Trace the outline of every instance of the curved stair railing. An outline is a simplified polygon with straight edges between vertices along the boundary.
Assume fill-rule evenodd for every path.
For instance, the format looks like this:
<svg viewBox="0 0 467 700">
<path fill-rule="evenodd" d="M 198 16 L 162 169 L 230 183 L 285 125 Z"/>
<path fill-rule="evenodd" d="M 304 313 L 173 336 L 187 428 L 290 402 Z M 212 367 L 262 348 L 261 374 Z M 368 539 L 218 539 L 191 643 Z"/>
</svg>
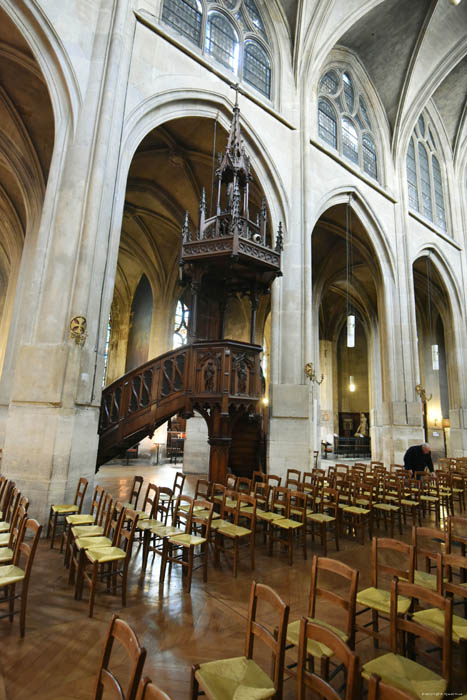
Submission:
<svg viewBox="0 0 467 700">
<path fill-rule="evenodd" d="M 99 444 L 97 462 L 98 466 L 118 455 L 147 436 L 151 436 L 156 428 L 176 413 L 188 418 L 197 410 L 206 417 L 215 407 L 220 407 L 222 414 L 227 415 L 233 411 L 255 412 L 262 393 L 260 354 L 262 350 L 260 346 L 228 340 L 209 341 L 187 345 L 159 356 L 124 375 L 103 390 L 99 424 Z"/>
</svg>

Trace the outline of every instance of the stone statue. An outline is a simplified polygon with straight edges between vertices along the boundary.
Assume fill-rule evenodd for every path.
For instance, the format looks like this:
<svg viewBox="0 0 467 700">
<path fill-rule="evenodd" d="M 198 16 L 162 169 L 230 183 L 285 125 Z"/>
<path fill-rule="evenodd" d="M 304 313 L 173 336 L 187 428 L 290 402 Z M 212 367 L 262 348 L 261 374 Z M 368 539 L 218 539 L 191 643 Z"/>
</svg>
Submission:
<svg viewBox="0 0 467 700">
<path fill-rule="evenodd" d="M 368 437 L 368 421 L 365 414 L 364 413 L 360 413 L 360 423 L 355 434 L 353 435 L 356 437 Z"/>
</svg>

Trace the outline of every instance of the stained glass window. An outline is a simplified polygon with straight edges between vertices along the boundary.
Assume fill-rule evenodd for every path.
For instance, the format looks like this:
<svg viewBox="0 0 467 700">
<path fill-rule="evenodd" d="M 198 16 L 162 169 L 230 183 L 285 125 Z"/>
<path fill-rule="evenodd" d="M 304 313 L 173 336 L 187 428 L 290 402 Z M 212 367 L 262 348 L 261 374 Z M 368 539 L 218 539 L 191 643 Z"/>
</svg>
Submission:
<svg viewBox="0 0 467 700">
<path fill-rule="evenodd" d="M 407 172 L 408 199 L 410 208 L 421 213 L 424 217 L 433 222 L 443 230 L 447 230 L 446 214 L 443 185 L 442 171 L 439 159 L 436 154 L 437 147 L 429 114 L 425 113 L 418 118 L 409 143 L 406 160 Z"/>
<path fill-rule="evenodd" d="M 265 31 L 263 23 L 261 17 L 254 1 L 255 0 L 244 0 L 244 5 L 248 12 L 249 16 L 251 20 L 255 26 L 263 35 L 265 38 Z"/>
<path fill-rule="evenodd" d="M 417 184 L 417 180 L 414 143 L 413 138 L 411 138 L 410 141 L 406 159 L 406 165 L 408 188 L 409 206 L 419 212 L 419 204 Z"/>
<path fill-rule="evenodd" d="M 177 304 L 174 321 L 173 344 L 173 348 L 181 347 L 181 346 L 187 344 L 189 315 L 189 309 L 180 299 Z"/>
<path fill-rule="evenodd" d="M 433 220 L 431 188 L 431 183 L 427 151 L 423 143 L 419 142 L 418 145 L 419 163 L 421 188 L 421 196 L 422 212 L 429 220 Z"/>
<path fill-rule="evenodd" d="M 320 137 L 334 148 L 337 148 L 337 116 L 331 104 L 326 100 L 320 98 L 318 108 L 318 128 Z"/>
<path fill-rule="evenodd" d="M 199 0 L 164 0 L 162 16 L 163 21 L 178 31 L 193 42 L 199 45 L 201 34 L 202 8 Z"/>
<path fill-rule="evenodd" d="M 322 97 L 318 98 L 318 134 L 321 139 L 339 151 L 343 156 L 357 165 L 368 175 L 374 179 L 378 179 L 377 149 L 374 137 L 371 131 L 371 122 L 366 100 L 363 96 L 358 81 L 354 80 L 349 71 L 344 71 L 333 68 L 324 73 L 319 82 L 319 93 Z"/>
<path fill-rule="evenodd" d="M 206 37 L 206 52 L 211 55 L 222 64 L 232 70 L 237 70 L 238 66 L 239 52 L 239 41 L 235 30 L 229 19 L 218 13 L 213 13 L 208 17 Z"/>
<path fill-rule="evenodd" d="M 270 61 L 265 50 L 255 41 L 250 41 L 245 44 L 244 61 L 244 79 L 268 97 L 270 96 L 271 78 L 271 72 Z"/>
<path fill-rule="evenodd" d="M 343 80 L 344 94 L 346 106 L 350 114 L 353 112 L 354 102 L 354 91 L 352 81 L 349 74 L 347 72 L 343 74 Z"/>
<path fill-rule="evenodd" d="M 362 138 L 363 156 L 363 170 L 369 175 L 376 180 L 377 177 L 377 169 L 376 150 L 374 142 L 372 137 L 368 134 L 364 134 Z"/>
<path fill-rule="evenodd" d="M 342 120 L 342 133 L 343 155 L 350 160 L 357 163 L 359 159 L 358 154 L 358 135 L 353 122 L 349 119 L 345 117 Z"/>
</svg>

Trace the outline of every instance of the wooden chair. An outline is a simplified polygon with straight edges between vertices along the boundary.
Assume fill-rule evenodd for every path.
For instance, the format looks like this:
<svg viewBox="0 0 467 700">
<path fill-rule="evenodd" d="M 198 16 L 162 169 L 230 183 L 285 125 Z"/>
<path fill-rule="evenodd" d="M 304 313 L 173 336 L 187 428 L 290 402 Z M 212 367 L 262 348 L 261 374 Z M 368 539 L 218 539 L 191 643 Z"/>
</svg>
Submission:
<svg viewBox="0 0 467 700">
<path fill-rule="evenodd" d="M 81 477 L 78 483 L 73 504 L 52 504 L 50 508 L 46 538 L 51 537 L 50 548 L 53 548 L 57 527 L 59 524 L 63 524 L 67 516 L 81 513 L 84 499 L 88 484 L 88 479 Z"/>
<path fill-rule="evenodd" d="M 143 544 L 142 573 L 146 571 L 149 553 L 153 552 L 153 559 L 156 554 L 163 556 L 164 546 L 164 541 L 168 538 L 172 536 L 186 533 L 191 522 L 191 515 L 193 507 L 193 497 L 180 495 L 175 501 L 174 511 L 172 519 L 173 524 L 169 526 L 167 522 L 168 509 L 171 509 L 173 501 L 162 504 L 165 514 L 164 521 L 155 520 L 144 532 Z"/>
<path fill-rule="evenodd" d="M 93 546 L 109 546 L 118 544 L 112 537 L 117 537 L 117 533 L 122 524 L 119 519 L 124 516 L 122 515 L 123 505 L 118 502 L 113 503 L 111 494 L 105 494 L 104 499 L 99 515 L 97 524 L 92 525 L 72 527 L 68 546 L 69 584 L 74 583 L 76 574 L 80 575 L 80 567 L 84 564 L 84 560 L 80 560 L 80 557 L 84 556 L 81 551 Z"/>
<path fill-rule="evenodd" d="M 19 505 L 15 513 L 9 533 L 6 533 L 0 536 L 1 538 L 8 537 L 7 541 L 2 543 L 0 547 L 0 566 L 5 566 L 13 563 L 14 558 L 16 554 L 16 550 L 23 538 L 23 530 L 26 525 L 27 517 L 27 509 L 24 505 Z"/>
<path fill-rule="evenodd" d="M 322 626 L 313 621 L 302 618 L 300 622 L 297 683 L 297 700 L 306 700 L 306 687 L 314 693 L 329 700 L 341 700 L 341 695 L 325 680 L 306 667 L 309 656 L 308 647 L 309 643 L 316 644 L 328 649 L 338 659 L 345 669 L 345 700 L 357 700 L 360 696 L 360 670 L 358 657 L 341 638 L 327 627 Z"/>
<path fill-rule="evenodd" d="M 382 655 L 364 664 L 362 671 L 363 676 L 367 681 L 374 674 L 379 675 L 382 681 L 412 693 L 413 697 L 425 700 L 427 696 L 442 697 L 449 690 L 451 667 L 452 601 L 430 590 L 414 584 L 394 579 L 391 588 L 391 641 L 392 653 Z M 410 614 L 403 615 L 398 612 L 398 601 L 400 597 L 417 600 L 440 609 L 444 616 L 444 625 L 442 630 L 434 630 L 420 623 Z M 433 654 L 419 648 L 416 654 L 426 660 L 423 665 L 415 661 L 416 655 L 415 638 L 422 638 L 441 650 L 442 674 L 437 674 L 428 667 L 432 664 Z M 402 648 L 402 634 L 408 634 L 407 648 Z"/>
<path fill-rule="evenodd" d="M 420 479 L 421 491 L 420 500 L 424 519 L 431 514 L 434 514 L 435 518 L 436 527 L 440 527 L 440 503 L 439 488 L 437 478 L 429 474 L 422 474 Z"/>
<path fill-rule="evenodd" d="M 373 502 L 373 509 L 376 514 L 382 513 L 385 531 L 387 534 L 387 517 L 389 517 L 390 529 L 390 538 L 394 538 L 394 528 L 396 517 L 398 522 L 400 535 L 403 535 L 402 522 L 402 488 L 397 478 L 389 476 L 383 481 L 381 495 L 377 503 Z"/>
<path fill-rule="evenodd" d="M 196 485 L 194 499 L 201 498 L 205 500 L 211 500 L 213 484 L 209 480 L 205 479 L 198 479 Z"/>
<path fill-rule="evenodd" d="M 128 571 L 132 550 L 132 545 L 135 533 L 138 517 L 134 511 L 122 509 L 121 523 L 125 521 L 130 522 L 130 529 L 120 527 L 115 541 L 121 546 L 110 545 L 112 546 L 91 547 L 85 550 L 83 560 L 83 566 L 80 572 L 79 591 L 78 596 L 80 600 L 82 596 L 83 583 L 86 583 L 90 590 L 89 599 L 89 617 L 93 616 L 95 598 L 99 581 L 107 581 L 107 591 L 116 594 L 119 578 L 121 587 L 122 606 L 126 607 L 126 595 Z"/>
<path fill-rule="evenodd" d="M 337 489 L 327 488 L 323 488 L 318 499 L 315 494 L 310 496 L 312 507 L 307 512 L 306 518 L 307 530 L 311 535 L 314 541 L 315 528 L 318 528 L 321 541 L 322 556 L 327 557 L 327 544 L 328 532 L 332 528 L 334 532 L 334 536 L 336 551 L 339 551 L 339 495 Z"/>
<path fill-rule="evenodd" d="M 286 480 L 286 482 L 290 479 L 296 482 L 301 483 L 302 479 L 302 473 L 300 470 L 294 469 L 287 469 Z"/>
<path fill-rule="evenodd" d="M 359 570 L 352 568 L 337 560 L 315 555 L 313 558 L 307 616 L 307 620 L 327 628 L 351 649 L 355 649 L 355 622 L 356 598 L 359 574 Z M 312 662 L 314 658 L 321 659 L 321 671 L 324 678 L 329 679 L 330 660 L 332 656 L 332 648 L 310 640 L 307 645 L 307 655 Z M 345 612 L 345 618 L 341 627 L 335 627 L 318 616 L 319 601 L 325 601 L 325 603 Z M 287 649 L 299 646 L 300 619 L 288 624 L 287 633 Z M 345 589 L 345 595 L 337 593 L 343 585 Z M 287 665 L 288 670 L 293 669 L 295 664 Z M 328 585 L 323 586 L 322 577 Z"/>
<path fill-rule="evenodd" d="M 163 488 L 165 489 L 160 488 L 159 492 L 159 496 L 161 507 L 165 501 L 169 509 L 170 515 L 173 516 L 174 506 L 178 497 L 182 495 L 186 476 L 181 472 L 177 472 L 174 478 L 173 487 L 170 489 Z"/>
<path fill-rule="evenodd" d="M 123 507 L 127 509 L 136 511 L 138 503 L 144 480 L 143 476 L 134 476 L 132 485 L 130 493 L 130 497 L 128 502 L 123 502 Z"/>
<path fill-rule="evenodd" d="M 419 479 L 407 478 L 403 482 L 401 503 L 403 520 L 405 525 L 407 522 L 407 515 L 409 511 L 412 517 L 412 526 L 422 526 L 421 513 L 422 509 L 420 500 L 421 496 L 421 487 Z"/>
<path fill-rule="evenodd" d="M 251 490 L 251 479 L 250 479 L 246 477 L 238 477 L 237 479 L 236 490 L 240 493 L 245 493 L 250 496 Z"/>
<path fill-rule="evenodd" d="M 265 479 L 267 483 L 271 489 L 277 487 L 281 486 L 281 477 L 271 474 L 266 474 Z"/>
<path fill-rule="evenodd" d="M 407 692 L 387 683 L 382 682 L 379 676 L 373 674 L 368 681 L 368 700 L 413 700 L 414 696 L 412 693 Z"/>
<path fill-rule="evenodd" d="M 308 496 L 304 492 L 290 491 L 285 488 L 286 493 L 285 510 L 280 511 L 283 517 L 271 520 L 268 535 L 269 546 L 268 551 L 269 555 L 272 556 L 274 543 L 279 543 L 287 548 L 289 566 L 293 565 L 294 537 L 300 537 L 304 559 L 307 560 L 306 537 L 306 516 Z M 274 491 L 272 506 L 273 509 L 279 504 L 274 502 L 274 498 L 282 492 L 282 487 L 277 487 Z"/>
<path fill-rule="evenodd" d="M 167 563 L 181 565 L 187 593 L 190 593 L 195 559 L 200 560 L 203 571 L 203 581 L 207 582 L 208 568 L 208 559 L 209 551 L 208 546 L 213 510 L 213 506 L 211 502 L 199 499 L 192 502 L 192 508 L 187 521 L 186 532 L 164 538 L 160 579 L 160 583 L 164 584 Z M 197 511 L 198 507 L 203 512 L 202 516 L 198 518 Z M 208 513 L 207 518 L 204 513 Z"/>
<path fill-rule="evenodd" d="M 9 491 L 9 496 L 6 501 L 5 510 L 5 519 L 0 522 L 0 533 L 5 534 L 9 533 L 14 514 L 19 504 L 20 499 L 21 495 L 20 491 L 13 485 Z"/>
<path fill-rule="evenodd" d="M 217 566 L 219 563 L 219 556 L 221 552 L 227 555 L 233 552 L 233 574 L 236 579 L 237 576 L 238 564 L 240 557 L 240 546 L 243 541 L 248 548 L 252 571 L 255 567 L 255 538 L 256 516 L 256 502 L 254 498 L 246 494 L 239 493 L 236 508 L 234 515 L 233 523 L 225 523 L 215 529 L 215 561 Z M 242 519 L 247 521 L 247 528 L 240 524 Z M 232 547 L 226 547 L 228 541 L 232 542 Z"/>
<path fill-rule="evenodd" d="M 0 589 L 4 589 L 5 595 L 0 602 L 9 604 L 9 611 L 0 617 L 8 617 L 11 623 L 15 613 L 15 603 L 16 599 L 21 599 L 20 614 L 20 636 L 24 638 L 25 632 L 26 614 L 29 583 L 35 555 L 42 529 L 41 525 L 34 519 L 27 519 L 21 533 L 16 546 L 12 564 L 0 567 Z M 17 584 L 21 584 L 21 592 L 16 594 L 16 588 Z M 32 540 L 25 541 L 27 533 L 32 536 Z"/>
<path fill-rule="evenodd" d="M 97 673 L 94 700 L 101 700 L 110 696 L 122 700 L 136 700 L 138 688 L 146 656 L 146 649 L 141 647 L 135 633 L 130 626 L 116 615 L 113 614 L 107 633 L 100 665 Z M 125 648 L 130 665 L 128 685 L 125 693 L 120 683 L 109 667 L 115 639 Z"/>
<path fill-rule="evenodd" d="M 172 518 L 173 512 L 173 492 L 171 488 L 165 487 L 159 487 L 159 493 L 158 504 L 154 515 L 156 519 L 166 525 L 170 514 Z"/>
<path fill-rule="evenodd" d="M 8 525 L 8 530 L 6 527 L 0 534 L 0 548 L 9 546 L 10 536 L 13 528 L 15 527 L 18 516 L 20 509 L 22 509 L 27 512 L 29 505 L 29 499 L 26 497 L 18 493 L 18 498 L 14 499 L 16 506 L 12 511 L 12 515 Z M 13 504 L 13 498 L 10 503 Z"/>
<path fill-rule="evenodd" d="M 452 568 L 459 569 L 461 581 L 467 570 L 467 558 L 459 555 L 437 553 L 437 594 L 451 598 L 460 597 L 465 608 L 467 601 L 467 587 L 461 583 L 454 583 Z M 452 642 L 463 646 L 463 657 L 464 679 L 467 673 L 467 623 L 465 617 L 452 614 Z M 413 619 L 436 631 L 442 630 L 444 626 L 444 613 L 437 607 L 419 610 L 413 613 Z"/>
<path fill-rule="evenodd" d="M 465 474 L 459 471 L 451 471 L 451 478 L 453 506 L 455 506 L 456 502 L 459 504 L 459 513 L 465 512 L 465 496 L 467 485 L 467 479 Z"/>
<path fill-rule="evenodd" d="M 98 517 L 99 515 L 105 492 L 102 486 L 97 485 L 94 490 L 89 514 L 82 514 L 84 513 L 70 515 L 65 517 L 64 527 L 62 531 L 60 547 L 60 552 L 62 552 L 65 545 L 64 565 L 68 568 L 69 564 L 69 559 L 70 541 L 72 537 L 71 528 L 74 526 L 80 526 L 93 525 Z"/>
<path fill-rule="evenodd" d="M 289 612 L 289 608 L 271 588 L 263 584 L 253 582 L 250 597 L 244 656 L 205 663 L 192 667 L 192 685 L 191 698 L 195 700 L 202 690 L 209 700 L 229 700 L 238 697 L 238 690 L 242 693 L 241 697 L 249 697 L 249 690 L 255 697 L 268 698 L 272 697 L 282 700 L 283 686 L 285 639 Z M 273 660 L 272 678 L 253 659 L 256 640 L 262 642 L 272 652 Z M 258 602 L 261 606 L 265 603 L 273 609 L 277 622 L 271 630 L 257 619 Z M 226 674 L 231 680 L 227 689 L 225 679 Z"/>
<path fill-rule="evenodd" d="M 372 496 L 372 492 L 368 493 L 362 485 L 351 484 L 348 491 L 349 497 L 349 501 L 346 505 L 346 502 L 340 503 L 342 499 L 341 493 L 339 499 L 340 527 L 341 534 L 343 532 L 345 523 L 348 527 L 348 533 L 352 538 L 353 532 L 363 546 L 365 539 L 365 531 L 368 530 L 369 538 L 372 538 L 373 507 Z"/>
<path fill-rule="evenodd" d="M 459 547 L 461 556 L 466 556 L 467 552 L 467 516 L 449 516 L 447 524 L 447 534 L 448 536 L 447 551 L 453 552 L 453 547 Z"/>
<path fill-rule="evenodd" d="M 414 579 L 415 549 L 413 545 L 409 545 L 397 540 L 375 537 L 372 541 L 371 566 L 372 578 L 372 586 L 361 591 L 357 595 L 357 604 L 364 607 L 357 612 L 357 616 L 371 611 L 372 620 L 364 625 L 356 625 L 356 630 L 373 637 L 375 649 L 379 646 L 379 641 L 382 637 L 379 631 L 379 616 L 390 616 L 391 598 L 390 591 L 381 587 L 380 576 L 385 575 L 391 579 L 395 576 L 405 579 L 412 583 Z M 401 598 L 398 602 L 398 614 L 405 614 L 410 608 L 411 600 Z M 399 560 L 397 566 L 393 562 L 395 557 Z M 391 558 L 390 562 L 382 561 L 385 552 L 385 560 Z M 367 629 L 371 625 L 371 630 Z"/>
<path fill-rule="evenodd" d="M 412 527 L 412 544 L 415 548 L 415 560 L 414 583 L 429 589 L 433 591 L 437 591 L 437 586 L 436 573 L 431 573 L 431 569 L 436 569 L 438 551 L 449 553 L 448 533 L 432 527 Z M 425 570 L 419 569 L 420 560 L 425 559 Z"/>
<path fill-rule="evenodd" d="M 6 516 L 11 499 L 13 495 L 13 491 L 15 488 L 15 482 L 8 480 L 3 476 L 3 480 L 1 488 L 0 503 L 0 518 L 6 518 Z"/>
<path fill-rule="evenodd" d="M 155 484 L 149 483 L 144 498 L 142 510 L 135 511 L 138 516 L 137 531 L 137 535 L 134 539 L 140 542 L 144 539 L 144 532 L 154 526 L 163 524 L 161 520 L 155 517 L 158 511 L 160 488 Z"/>
<path fill-rule="evenodd" d="M 163 691 L 152 683 L 148 677 L 144 677 L 140 682 L 138 688 L 138 692 L 136 696 L 136 700 L 171 700 L 169 696 Z"/>
</svg>

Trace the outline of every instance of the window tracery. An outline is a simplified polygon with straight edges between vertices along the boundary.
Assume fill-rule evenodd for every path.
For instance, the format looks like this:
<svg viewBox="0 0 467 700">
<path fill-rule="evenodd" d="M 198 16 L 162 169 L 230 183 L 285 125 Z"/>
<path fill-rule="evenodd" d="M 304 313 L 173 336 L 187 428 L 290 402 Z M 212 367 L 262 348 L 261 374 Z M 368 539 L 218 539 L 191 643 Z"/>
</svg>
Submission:
<svg viewBox="0 0 467 700">
<path fill-rule="evenodd" d="M 233 73 L 241 80 L 246 82 L 269 99 L 271 95 L 271 85 L 272 69 L 266 30 L 255 0 L 219 0 L 215 2 L 208 0 L 164 0 L 162 8 L 162 21 L 201 48 L 205 54 L 210 56 Z"/>
<path fill-rule="evenodd" d="M 366 101 L 361 89 L 349 71 L 332 68 L 323 75 L 319 83 L 318 110 L 318 134 L 321 139 L 341 153 L 344 157 L 360 167 L 367 174 L 374 179 L 378 179 L 377 149 Z"/>
<path fill-rule="evenodd" d="M 406 169 L 409 207 L 418 212 L 445 231 L 447 227 L 442 172 L 432 128 L 427 114 L 419 116 L 412 135 L 410 139 L 406 157 Z"/>
<path fill-rule="evenodd" d="M 173 339 L 173 349 L 183 346 L 187 343 L 188 334 L 189 312 L 188 306 L 181 300 L 179 300 L 176 307 L 174 322 Z"/>
</svg>

